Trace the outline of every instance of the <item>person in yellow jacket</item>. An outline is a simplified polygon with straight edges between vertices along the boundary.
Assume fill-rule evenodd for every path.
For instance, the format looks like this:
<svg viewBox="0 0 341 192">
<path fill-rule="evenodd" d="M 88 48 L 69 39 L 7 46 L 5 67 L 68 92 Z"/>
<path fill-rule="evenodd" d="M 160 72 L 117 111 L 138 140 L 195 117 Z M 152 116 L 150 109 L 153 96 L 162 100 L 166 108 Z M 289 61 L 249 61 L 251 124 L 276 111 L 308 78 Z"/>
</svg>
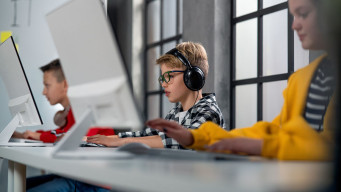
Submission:
<svg viewBox="0 0 341 192">
<path fill-rule="evenodd" d="M 333 95 L 333 79 L 332 66 L 324 54 L 307 66 L 297 71 L 290 76 L 287 87 L 283 92 L 284 102 L 281 112 L 272 122 L 268 122 L 260 121 L 251 127 L 238 129 L 227 131 L 221 128 L 217 125 L 211 122 L 204 123 L 199 129 L 193 130 L 188 130 L 173 122 L 167 121 L 163 119 L 157 119 L 146 122 L 148 126 L 162 131 L 179 142 L 182 146 L 193 149 L 210 151 L 256 155 L 283 160 L 327 160 L 332 158 L 330 154 L 333 144 L 333 137 L 332 133 L 334 128 L 333 114 L 335 114 L 335 108 Z M 317 20 L 318 16 L 318 3 L 323 0 L 288 0 L 290 13 L 294 16 L 292 27 L 297 33 L 304 49 L 318 50 L 326 48 L 324 44 Z"/>
</svg>

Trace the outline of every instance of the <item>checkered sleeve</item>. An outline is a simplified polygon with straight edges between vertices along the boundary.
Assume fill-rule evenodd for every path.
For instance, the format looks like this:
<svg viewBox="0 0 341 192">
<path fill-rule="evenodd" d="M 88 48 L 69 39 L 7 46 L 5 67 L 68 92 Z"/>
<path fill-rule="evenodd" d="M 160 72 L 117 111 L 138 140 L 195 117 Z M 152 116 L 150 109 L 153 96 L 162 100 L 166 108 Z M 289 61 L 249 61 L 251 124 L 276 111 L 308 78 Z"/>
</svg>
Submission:
<svg viewBox="0 0 341 192">
<path fill-rule="evenodd" d="M 202 124 L 208 121 L 215 123 L 225 129 L 225 124 L 223 120 L 222 114 L 220 110 L 217 106 L 218 105 L 207 105 L 200 109 L 199 108 L 200 112 L 196 113 L 198 114 L 192 120 L 189 127 L 187 128 L 195 129 L 199 128 L 201 125 Z"/>
<path fill-rule="evenodd" d="M 133 137 L 142 137 L 149 136 L 158 135 L 158 131 L 150 128 L 146 128 L 146 129 L 142 131 L 128 132 L 123 132 L 118 134 L 118 135 L 120 138 Z"/>
<path fill-rule="evenodd" d="M 224 128 L 225 128 L 224 120 L 223 119 L 222 114 L 218 106 L 214 101 L 216 100 L 209 102 L 204 102 L 200 103 L 191 109 L 184 119 L 181 123 L 181 125 L 189 129 L 195 129 L 199 128 L 202 124 L 208 121 L 214 122 Z M 161 138 L 165 148 L 178 149 L 186 149 L 180 145 L 177 141 L 169 137 L 162 132 L 159 132 L 159 135 Z M 173 115 L 169 120 L 178 122 L 177 121 L 176 115 Z"/>
<path fill-rule="evenodd" d="M 159 135 L 161 138 L 162 142 L 164 146 L 164 148 L 177 149 L 185 149 L 185 148 L 181 146 L 178 142 L 170 137 L 168 137 L 165 133 L 160 131 L 159 134 Z M 173 121 L 175 120 L 171 120 L 169 121 Z"/>
</svg>

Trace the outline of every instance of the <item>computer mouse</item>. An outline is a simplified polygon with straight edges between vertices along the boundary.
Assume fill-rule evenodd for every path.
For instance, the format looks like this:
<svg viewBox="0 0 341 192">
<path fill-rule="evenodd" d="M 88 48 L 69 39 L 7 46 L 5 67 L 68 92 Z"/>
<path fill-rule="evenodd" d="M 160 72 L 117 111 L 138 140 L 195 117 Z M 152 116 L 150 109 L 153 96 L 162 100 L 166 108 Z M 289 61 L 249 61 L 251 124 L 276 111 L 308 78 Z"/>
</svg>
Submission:
<svg viewBox="0 0 341 192">
<path fill-rule="evenodd" d="M 121 151 L 135 153 L 139 154 L 142 153 L 146 153 L 151 147 L 146 144 L 142 143 L 130 143 L 126 144 L 122 146 L 118 147 L 118 149 L 116 150 Z"/>
</svg>

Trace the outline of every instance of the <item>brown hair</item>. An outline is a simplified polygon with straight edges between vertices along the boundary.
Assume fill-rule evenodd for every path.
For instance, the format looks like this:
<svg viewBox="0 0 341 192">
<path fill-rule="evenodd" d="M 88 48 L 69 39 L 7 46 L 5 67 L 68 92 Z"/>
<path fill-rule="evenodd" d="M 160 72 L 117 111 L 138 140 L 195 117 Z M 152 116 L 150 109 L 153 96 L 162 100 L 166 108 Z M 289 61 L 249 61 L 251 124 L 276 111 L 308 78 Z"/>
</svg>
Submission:
<svg viewBox="0 0 341 192">
<path fill-rule="evenodd" d="M 180 53 L 184 55 L 188 60 L 192 66 L 196 66 L 200 68 L 204 73 L 205 77 L 207 78 L 209 67 L 208 63 L 207 54 L 204 48 L 200 43 L 188 42 L 179 43 L 176 47 Z M 172 68 L 181 68 L 185 69 L 186 67 L 180 60 L 172 55 L 168 54 L 165 54 L 156 60 L 156 64 L 164 64 Z"/>
<path fill-rule="evenodd" d="M 61 65 L 59 59 L 56 59 L 52 61 L 51 62 L 44 66 L 40 67 L 41 71 L 45 73 L 45 72 L 49 71 L 53 71 L 53 73 L 57 80 L 57 82 L 61 82 L 66 79 L 65 78 Z"/>
</svg>

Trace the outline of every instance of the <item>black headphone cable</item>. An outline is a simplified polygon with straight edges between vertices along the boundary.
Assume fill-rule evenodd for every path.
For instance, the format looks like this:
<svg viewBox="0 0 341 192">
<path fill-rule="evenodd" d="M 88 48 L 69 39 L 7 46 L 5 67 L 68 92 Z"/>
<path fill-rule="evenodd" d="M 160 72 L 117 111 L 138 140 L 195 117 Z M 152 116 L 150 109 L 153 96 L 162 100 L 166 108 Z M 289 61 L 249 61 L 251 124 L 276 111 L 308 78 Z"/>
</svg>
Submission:
<svg viewBox="0 0 341 192">
<path fill-rule="evenodd" d="M 198 89 L 197 93 L 198 91 L 197 96 L 194 102 L 193 106 L 194 106 L 198 98 L 199 92 L 199 91 Z"/>
</svg>

